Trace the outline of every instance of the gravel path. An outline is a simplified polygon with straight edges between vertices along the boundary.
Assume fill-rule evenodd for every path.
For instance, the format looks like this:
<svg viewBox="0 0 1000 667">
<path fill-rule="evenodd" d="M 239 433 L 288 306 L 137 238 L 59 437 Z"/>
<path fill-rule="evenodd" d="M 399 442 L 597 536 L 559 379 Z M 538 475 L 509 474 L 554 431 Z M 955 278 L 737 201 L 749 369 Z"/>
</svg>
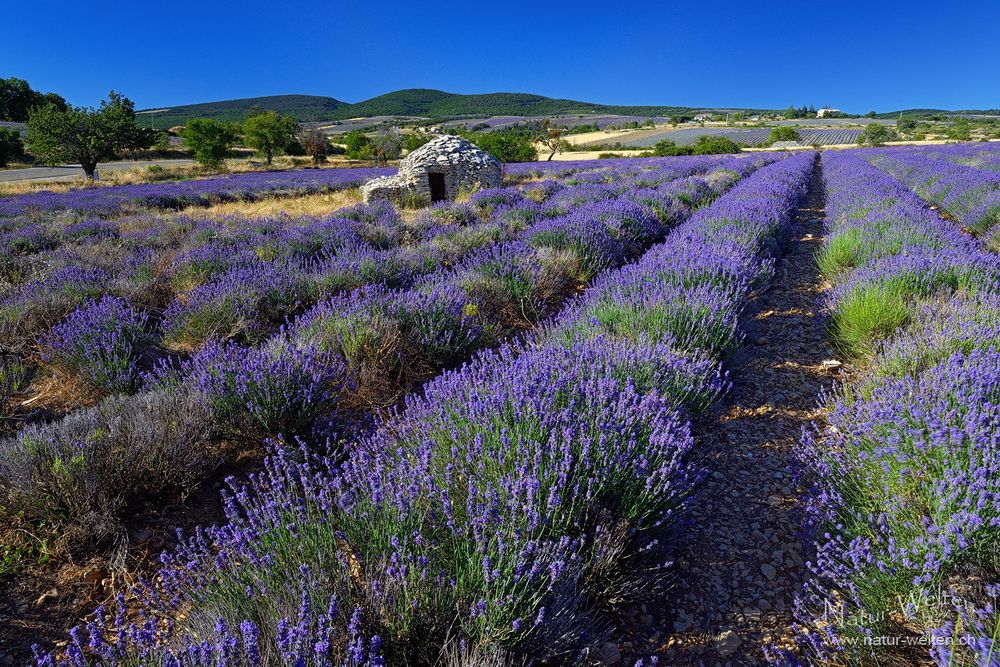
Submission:
<svg viewBox="0 0 1000 667">
<path fill-rule="evenodd" d="M 633 642 L 634 649 L 645 647 L 660 654 L 660 665 L 764 665 L 763 645 L 790 645 L 792 599 L 804 573 L 802 545 L 797 535 L 799 495 L 788 474 L 802 427 L 824 416 L 816 403 L 822 387 L 829 385 L 837 374 L 822 363 L 835 357 L 815 308 L 823 285 L 813 257 L 822 244 L 824 197 L 819 165 L 768 289 L 756 298 L 747 326 L 747 339 L 730 376 L 734 384 L 729 396 L 697 428 L 700 451 L 705 453 L 710 473 L 702 493 L 694 500 L 692 525 L 685 530 L 676 582 L 668 599 L 657 609 L 647 609 L 641 617 L 652 627 L 644 642 Z"/>
</svg>

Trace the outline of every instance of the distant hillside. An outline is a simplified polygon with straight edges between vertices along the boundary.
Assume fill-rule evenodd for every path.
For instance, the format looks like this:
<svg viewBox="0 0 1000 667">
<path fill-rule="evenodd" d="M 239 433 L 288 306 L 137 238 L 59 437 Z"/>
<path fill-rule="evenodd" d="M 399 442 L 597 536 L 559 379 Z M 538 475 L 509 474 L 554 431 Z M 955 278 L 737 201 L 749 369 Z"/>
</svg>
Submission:
<svg viewBox="0 0 1000 667">
<path fill-rule="evenodd" d="M 1000 109 L 972 110 L 954 110 L 932 109 L 906 109 L 876 114 L 878 118 L 897 118 L 901 116 L 908 117 L 922 117 L 934 115 L 951 116 L 959 115 L 972 116 L 995 116 L 1000 115 Z"/>
<path fill-rule="evenodd" d="M 445 118 L 459 116 L 534 116 L 561 114 L 588 114 L 593 113 L 654 116 L 699 110 L 691 107 L 669 106 L 639 106 L 609 105 L 554 98 L 524 93 L 457 94 L 427 89 L 406 89 L 378 96 L 362 102 L 342 106 L 334 112 L 334 119 L 394 115 Z"/>
<path fill-rule="evenodd" d="M 277 95 L 184 105 L 158 109 L 143 110 L 138 112 L 140 125 L 147 126 L 152 122 L 153 126 L 161 129 L 182 124 L 189 118 L 211 118 L 221 120 L 238 121 L 243 120 L 251 109 L 262 109 L 290 115 L 300 121 L 330 120 L 334 111 L 346 104 L 331 97 L 304 95 Z"/>
<path fill-rule="evenodd" d="M 384 94 L 358 103 L 346 103 L 330 97 L 299 95 L 284 95 L 230 100 L 139 111 L 141 125 L 162 128 L 182 124 L 189 118 L 203 117 L 236 121 L 242 120 L 251 109 L 257 108 L 284 113 L 304 122 L 392 116 L 425 117 L 435 119 L 463 117 L 524 116 L 546 116 L 562 114 L 607 114 L 651 117 L 705 111 L 727 111 L 742 110 L 754 112 L 767 111 L 759 109 L 720 109 L 657 105 L 643 106 L 611 105 L 552 98 L 524 93 L 457 94 L 428 89 L 407 89 Z"/>
</svg>

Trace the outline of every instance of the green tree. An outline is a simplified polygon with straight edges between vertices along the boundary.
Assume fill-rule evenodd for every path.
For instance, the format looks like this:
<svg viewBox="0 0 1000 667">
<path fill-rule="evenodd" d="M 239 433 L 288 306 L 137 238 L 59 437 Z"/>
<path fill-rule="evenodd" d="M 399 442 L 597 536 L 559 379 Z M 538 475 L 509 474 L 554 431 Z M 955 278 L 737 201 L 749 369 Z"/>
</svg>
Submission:
<svg viewBox="0 0 1000 667">
<path fill-rule="evenodd" d="M 206 118 L 189 119 L 184 127 L 183 136 L 184 145 L 194 153 L 195 160 L 200 164 L 210 168 L 217 168 L 223 163 L 224 159 L 230 155 L 232 147 L 238 139 L 237 129 L 232 124 Z"/>
<path fill-rule="evenodd" d="M 361 160 L 366 160 L 371 158 L 372 151 L 370 138 L 361 130 L 353 130 L 343 135 L 343 142 L 346 148 L 346 154 L 350 159 Z"/>
<path fill-rule="evenodd" d="M 423 133 L 412 133 L 408 134 L 405 134 L 402 139 L 403 147 L 406 151 L 411 152 L 422 146 L 432 139 L 431 135 Z"/>
<path fill-rule="evenodd" d="M 466 138 L 504 163 L 536 161 L 537 157 L 531 134 L 513 130 L 500 130 L 492 132 L 466 135 Z"/>
<path fill-rule="evenodd" d="M 890 128 L 880 123 L 873 122 L 866 125 L 859 135 L 857 141 L 858 145 L 874 147 L 881 146 L 886 142 L 897 138 L 896 132 Z"/>
<path fill-rule="evenodd" d="M 26 81 L 12 77 L 5 79 L 0 79 L 0 120 L 6 121 L 25 122 L 31 111 L 50 103 L 55 105 L 58 109 L 64 111 L 67 107 L 65 99 L 54 93 L 43 94 L 32 89 Z"/>
<path fill-rule="evenodd" d="M 784 112 L 784 117 L 787 119 L 794 119 L 797 115 L 797 111 L 794 106 L 790 105 Z"/>
<path fill-rule="evenodd" d="M 873 119 L 876 118 L 877 114 L 873 109 L 865 114 L 865 117 Z"/>
<path fill-rule="evenodd" d="M 10 163 L 24 158 L 24 147 L 18 131 L 12 128 L 0 127 L 0 169 L 5 167 Z"/>
<path fill-rule="evenodd" d="M 900 117 L 896 122 L 896 128 L 898 132 L 911 132 L 915 130 L 917 126 L 917 123 L 915 119 L 904 117 Z"/>
<path fill-rule="evenodd" d="M 297 124 L 294 118 L 279 114 L 273 111 L 264 111 L 247 117 L 243 124 L 243 139 L 247 146 L 255 149 L 260 155 L 264 157 L 267 165 L 271 166 L 275 152 L 282 150 L 295 139 Z"/>
<path fill-rule="evenodd" d="M 678 146 L 672 141 L 668 139 L 664 139 L 657 142 L 654 146 L 653 155 L 659 157 L 668 156 L 691 155 L 694 149 L 690 146 Z"/>
<path fill-rule="evenodd" d="M 776 126 L 769 133 L 765 143 L 769 146 L 775 143 L 785 141 L 799 141 L 801 137 L 798 132 L 794 127 L 786 126 Z"/>
<path fill-rule="evenodd" d="M 736 143 L 727 137 L 715 135 L 703 135 L 698 138 L 696 142 L 692 147 L 692 154 L 697 155 L 740 153 L 741 149 Z"/>
<path fill-rule="evenodd" d="M 67 162 L 80 163 L 88 179 L 93 180 L 97 165 L 101 162 L 114 158 L 118 152 L 129 149 L 148 148 L 154 139 L 152 133 L 136 125 L 134 103 L 113 90 L 97 109 L 70 106 L 63 110 L 50 103 L 29 112 L 28 120 L 27 149 L 46 164 L 57 164 Z"/>
</svg>

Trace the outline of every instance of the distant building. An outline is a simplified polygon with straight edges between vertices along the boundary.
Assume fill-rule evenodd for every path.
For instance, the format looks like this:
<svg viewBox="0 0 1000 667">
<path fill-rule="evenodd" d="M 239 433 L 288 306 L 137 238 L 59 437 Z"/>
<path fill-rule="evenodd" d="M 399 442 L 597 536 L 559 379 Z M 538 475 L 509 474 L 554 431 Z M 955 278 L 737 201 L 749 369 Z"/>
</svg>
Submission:
<svg viewBox="0 0 1000 667">
<path fill-rule="evenodd" d="M 840 116 L 843 114 L 842 110 L 837 109 L 833 108 L 822 108 L 816 111 L 816 118 L 831 118 Z"/>
<path fill-rule="evenodd" d="M 712 120 L 712 114 L 699 114 L 695 115 L 693 120 L 696 122 L 704 122 Z"/>
</svg>

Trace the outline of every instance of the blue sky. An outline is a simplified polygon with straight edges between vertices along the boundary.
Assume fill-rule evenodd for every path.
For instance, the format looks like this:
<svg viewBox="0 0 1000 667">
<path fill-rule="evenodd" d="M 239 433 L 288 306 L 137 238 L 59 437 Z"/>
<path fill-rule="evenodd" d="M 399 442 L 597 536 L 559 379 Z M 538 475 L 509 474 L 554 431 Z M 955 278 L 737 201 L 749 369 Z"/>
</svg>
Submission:
<svg viewBox="0 0 1000 667">
<path fill-rule="evenodd" d="M 342 2 L 250 0 L 228 3 L 180 1 L 116 3 L 91 0 L 8 3 L 3 8 L 4 37 L 0 42 L 0 75 L 26 78 L 37 90 L 62 92 L 72 103 L 93 105 L 112 88 L 127 94 L 140 108 L 282 93 L 321 94 L 352 102 L 401 88 L 422 87 L 466 93 L 516 91 L 605 103 L 772 107 L 806 104 L 831 105 L 855 112 L 915 107 L 966 108 L 1000 107 L 1000 2 L 983 0 L 947 3 L 897 0 L 780 3 L 674 2 L 486 2 L 441 0 Z"/>
</svg>

